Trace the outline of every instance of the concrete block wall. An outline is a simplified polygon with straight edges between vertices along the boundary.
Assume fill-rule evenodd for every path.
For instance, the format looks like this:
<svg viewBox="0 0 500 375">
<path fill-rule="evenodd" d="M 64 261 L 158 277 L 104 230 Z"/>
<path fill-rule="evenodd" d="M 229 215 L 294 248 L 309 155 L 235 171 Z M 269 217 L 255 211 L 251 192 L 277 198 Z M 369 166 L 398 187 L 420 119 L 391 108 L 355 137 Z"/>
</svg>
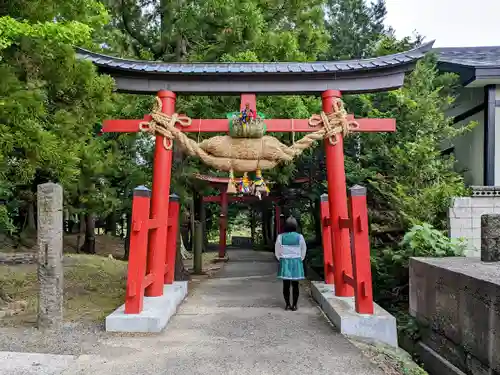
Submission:
<svg viewBox="0 0 500 375">
<path fill-rule="evenodd" d="M 466 256 L 471 257 L 480 257 L 481 241 L 481 215 L 485 214 L 500 213 L 500 196 L 486 196 L 478 195 L 470 197 L 457 197 L 453 198 L 448 212 L 449 226 L 449 234 L 450 238 L 462 238 L 466 240 L 467 246 Z"/>
</svg>

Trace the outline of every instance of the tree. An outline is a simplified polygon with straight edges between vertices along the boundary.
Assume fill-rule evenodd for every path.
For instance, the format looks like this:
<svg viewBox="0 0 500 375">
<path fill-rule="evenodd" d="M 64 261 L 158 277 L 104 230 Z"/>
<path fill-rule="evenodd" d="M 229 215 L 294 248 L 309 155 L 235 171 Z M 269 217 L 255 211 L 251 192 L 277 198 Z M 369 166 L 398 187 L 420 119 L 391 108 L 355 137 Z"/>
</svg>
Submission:
<svg viewBox="0 0 500 375">
<path fill-rule="evenodd" d="M 327 59 L 338 60 L 356 58 L 363 58 L 372 56 L 374 51 L 372 49 L 376 43 L 387 30 L 384 21 L 387 13 L 385 5 L 385 0 L 379 0 L 373 1 L 369 4 L 364 0 L 326 0 L 326 25 L 331 39 L 327 55 Z"/>
<path fill-rule="evenodd" d="M 88 151 L 85 147 L 92 143 L 92 127 L 110 110 L 113 82 L 109 77 L 97 75 L 95 69 L 91 64 L 76 59 L 71 43 L 91 44 L 93 30 L 106 20 L 107 14 L 101 3 L 93 0 L 75 0 L 62 3 L 48 1 L 10 2 L 0 5 L 0 73 L 2 77 L 0 84 L 0 127 L 4 135 L 0 143 L 0 182 L 2 198 L 8 202 L 0 211 L 0 227 L 11 232 L 34 227 L 34 204 L 37 185 L 48 181 L 60 182 L 68 192 L 81 177 L 81 162 Z"/>
<path fill-rule="evenodd" d="M 140 57 L 166 61 L 218 61 L 226 54 L 233 56 L 241 52 L 254 51 L 256 55 L 267 60 L 288 59 L 294 60 L 307 59 L 323 51 L 326 42 L 323 25 L 322 0 L 307 1 L 301 0 L 292 2 L 251 0 L 238 1 L 234 0 L 216 0 L 210 1 L 188 0 L 173 2 L 169 1 L 127 0 L 108 0 L 107 5 L 113 17 L 111 26 L 122 30 L 120 38 L 109 43 L 115 51 Z"/>
<path fill-rule="evenodd" d="M 408 77 L 402 89 L 380 94 L 362 95 L 350 98 L 350 107 L 358 116 L 381 117 L 394 117 L 397 122 L 397 133 L 363 134 L 361 140 L 361 150 L 358 160 L 348 155 L 347 160 L 350 183 L 368 183 L 371 188 L 373 202 L 380 211 L 380 215 L 374 212 L 375 217 L 385 217 L 385 228 L 404 232 L 410 226 L 424 221 L 444 230 L 446 226 L 445 219 L 450 197 L 465 193 L 462 176 L 454 170 L 454 158 L 447 156 L 442 157 L 440 147 L 443 143 L 468 131 L 476 124 L 472 124 L 461 128 L 456 128 L 445 114 L 446 109 L 453 103 L 456 78 L 453 74 L 441 74 L 437 71 L 435 58 L 430 56 L 420 62 Z"/>
</svg>

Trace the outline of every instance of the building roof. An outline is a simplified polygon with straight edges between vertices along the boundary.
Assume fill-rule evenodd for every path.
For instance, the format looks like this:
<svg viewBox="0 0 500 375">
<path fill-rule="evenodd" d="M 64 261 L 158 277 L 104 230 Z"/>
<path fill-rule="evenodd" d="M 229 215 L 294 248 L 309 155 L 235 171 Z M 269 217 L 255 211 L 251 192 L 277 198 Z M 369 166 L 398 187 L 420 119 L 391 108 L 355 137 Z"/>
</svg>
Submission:
<svg viewBox="0 0 500 375">
<path fill-rule="evenodd" d="M 315 94 L 330 89 L 339 90 L 345 93 L 358 93 L 388 90 L 400 87 L 403 83 L 405 72 L 411 70 L 416 62 L 431 50 L 433 41 L 415 49 L 401 53 L 367 59 L 315 62 L 278 62 L 256 63 L 169 63 L 150 61 L 130 60 L 99 54 L 82 49 L 76 49 L 79 58 L 91 61 L 97 66 L 100 72 L 108 74 L 114 77 L 119 91 L 133 93 L 155 93 L 160 90 L 165 89 L 179 93 L 214 94 L 238 94 L 242 92 L 273 94 L 294 93 Z"/>
<path fill-rule="evenodd" d="M 438 68 L 443 71 L 453 72 L 459 74 L 463 85 L 471 87 L 483 86 L 489 84 L 495 84 L 500 83 L 500 46 L 491 46 L 487 47 L 460 47 L 438 48 L 432 50 L 438 55 Z"/>
<path fill-rule="evenodd" d="M 488 47 L 460 47 L 434 48 L 433 51 L 438 54 L 440 62 L 445 62 L 460 65 L 478 68 L 481 67 L 500 67 L 500 46 L 492 46 Z"/>
</svg>

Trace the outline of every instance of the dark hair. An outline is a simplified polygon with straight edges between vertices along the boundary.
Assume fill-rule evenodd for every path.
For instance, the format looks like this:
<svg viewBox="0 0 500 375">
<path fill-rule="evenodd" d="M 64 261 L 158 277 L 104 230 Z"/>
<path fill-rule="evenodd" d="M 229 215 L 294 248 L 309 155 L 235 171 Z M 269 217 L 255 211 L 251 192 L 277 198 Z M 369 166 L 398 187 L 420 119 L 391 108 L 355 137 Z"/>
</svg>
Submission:
<svg viewBox="0 0 500 375">
<path fill-rule="evenodd" d="M 290 232 L 297 232 L 298 228 L 298 224 L 296 219 L 292 216 L 291 216 L 286 219 L 284 227 L 284 231 L 285 233 Z"/>
</svg>

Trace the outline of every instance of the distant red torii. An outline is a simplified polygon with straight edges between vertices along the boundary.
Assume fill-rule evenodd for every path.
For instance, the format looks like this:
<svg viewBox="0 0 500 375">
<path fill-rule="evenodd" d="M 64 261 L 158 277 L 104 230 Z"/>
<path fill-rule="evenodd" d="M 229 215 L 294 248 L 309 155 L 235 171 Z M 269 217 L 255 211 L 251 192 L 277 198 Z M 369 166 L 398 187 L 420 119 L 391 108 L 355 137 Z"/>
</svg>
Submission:
<svg viewBox="0 0 500 375">
<path fill-rule="evenodd" d="M 230 180 L 228 177 L 223 177 L 207 175 L 196 173 L 193 177 L 199 180 L 208 182 L 211 185 L 219 189 L 221 195 L 203 197 L 203 203 L 220 203 L 221 207 L 221 214 L 219 220 L 219 257 L 222 258 L 225 256 L 227 244 L 227 232 L 228 220 L 227 216 L 228 212 L 228 204 L 232 202 L 254 202 L 258 200 L 257 196 L 250 195 L 238 196 L 228 195 L 227 191 L 227 187 Z M 281 218 L 281 207 L 276 203 L 274 207 L 275 219 L 275 229 L 276 233 L 280 233 L 283 224 Z M 293 179 L 293 183 L 304 183 L 309 181 L 308 177 Z M 281 198 L 274 196 L 269 196 L 263 199 L 277 203 Z M 235 178 L 236 183 L 240 182 L 242 178 Z"/>
</svg>

